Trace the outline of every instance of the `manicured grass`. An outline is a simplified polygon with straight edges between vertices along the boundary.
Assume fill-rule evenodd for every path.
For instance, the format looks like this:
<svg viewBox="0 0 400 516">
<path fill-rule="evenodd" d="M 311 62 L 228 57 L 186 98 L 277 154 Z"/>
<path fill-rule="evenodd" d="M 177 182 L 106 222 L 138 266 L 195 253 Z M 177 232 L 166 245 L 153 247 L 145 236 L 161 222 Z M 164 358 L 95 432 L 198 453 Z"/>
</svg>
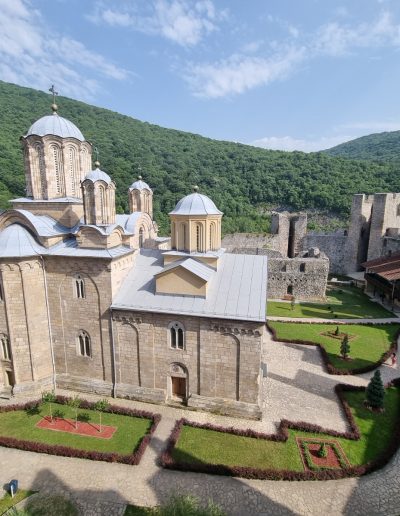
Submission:
<svg viewBox="0 0 400 516">
<path fill-rule="evenodd" d="M 267 315 L 294 318 L 323 318 L 332 319 L 387 318 L 394 317 L 392 313 L 373 301 L 359 289 L 355 287 L 345 287 L 341 288 L 329 288 L 327 291 L 327 299 L 326 303 L 310 303 L 302 302 L 296 303 L 292 311 L 290 302 L 275 302 L 269 301 L 267 304 Z"/>
<path fill-rule="evenodd" d="M 322 438 L 329 440 L 335 439 L 339 441 L 351 465 L 362 465 L 378 457 L 388 446 L 400 414 L 400 388 L 390 388 L 386 390 L 385 405 L 385 410 L 383 414 L 370 412 L 362 405 L 366 395 L 363 391 L 345 392 L 344 395 L 351 408 L 355 420 L 360 430 L 361 436 L 360 440 L 356 441 L 320 434 L 290 430 L 288 440 L 284 443 L 234 435 L 205 429 L 184 426 L 172 454 L 175 461 L 180 461 L 194 464 L 198 463 L 219 464 L 230 466 L 239 466 L 268 469 L 303 471 L 303 467 L 295 437 L 300 436 Z"/>
<path fill-rule="evenodd" d="M 13 498 L 9 493 L 5 494 L 3 498 L 0 499 L 0 515 L 2 515 L 9 509 L 24 499 L 30 496 L 35 493 L 35 491 L 23 490 L 18 490 L 18 491 Z"/>
<path fill-rule="evenodd" d="M 381 358 L 383 354 L 389 350 L 397 332 L 400 328 L 400 324 L 388 324 L 376 326 L 362 325 L 339 325 L 340 332 L 355 336 L 350 341 L 350 361 L 344 361 L 339 357 L 341 340 L 321 334 L 322 333 L 335 330 L 335 325 L 329 324 L 317 324 L 295 323 L 272 321 L 268 325 L 275 330 L 277 340 L 301 340 L 323 345 L 327 353 L 329 361 L 335 368 L 345 370 L 351 369 L 352 370 L 362 368 L 378 362 Z"/>
<path fill-rule="evenodd" d="M 0 436 L 12 437 L 18 439 L 45 443 L 53 445 L 61 445 L 83 450 L 106 452 L 113 452 L 124 455 L 131 455 L 149 428 L 152 422 L 148 419 L 107 413 L 102 413 L 102 424 L 116 426 L 117 430 L 111 439 L 101 439 L 93 437 L 74 435 L 68 433 L 36 428 L 36 423 L 43 417 L 49 414 L 47 403 L 39 406 L 39 412 L 19 410 L 0 414 Z M 75 411 L 68 406 L 53 403 L 53 413 L 59 411 L 67 418 L 75 419 Z M 98 413 L 92 410 L 79 409 L 78 414 L 85 414 L 90 418 L 89 421 L 98 427 L 99 421 Z"/>
</svg>

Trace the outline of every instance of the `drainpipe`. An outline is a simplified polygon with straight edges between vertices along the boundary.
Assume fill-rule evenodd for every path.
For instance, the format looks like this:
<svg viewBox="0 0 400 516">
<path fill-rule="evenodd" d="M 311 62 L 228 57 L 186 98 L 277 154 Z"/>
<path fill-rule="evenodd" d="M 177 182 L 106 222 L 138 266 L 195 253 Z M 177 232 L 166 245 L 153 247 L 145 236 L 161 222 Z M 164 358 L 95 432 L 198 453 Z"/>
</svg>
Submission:
<svg viewBox="0 0 400 516">
<path fill-rule="evenodd" d="M 116 390 L 116 377 L 117 379 L 116 372 L 116 367 L 115 350 L 115 346 L 114 335 L 113 324 L 112 309 L 110 306 L 110 317 L 111 337 L 112 352 L 113 370 L 113 380 L 112 397 L 115 398 L 117 393 Z"/>
<path fill-rule="evenodd" d="M 55 360 L 54 355 L 53 338 L 51 324 L 49 304 L 48 293 L 48 288 L 46 271 L 43 257 L 40 254 L 39 256 L 41 260 L 45 286 L 45 294 L 46 306 L 48 322 L 48 326 L 50 342 L 51 356 L 52 361 L 53 379 L 53 390 L 55 393 L 56 387 L 56 379 Z"/>
</svg>

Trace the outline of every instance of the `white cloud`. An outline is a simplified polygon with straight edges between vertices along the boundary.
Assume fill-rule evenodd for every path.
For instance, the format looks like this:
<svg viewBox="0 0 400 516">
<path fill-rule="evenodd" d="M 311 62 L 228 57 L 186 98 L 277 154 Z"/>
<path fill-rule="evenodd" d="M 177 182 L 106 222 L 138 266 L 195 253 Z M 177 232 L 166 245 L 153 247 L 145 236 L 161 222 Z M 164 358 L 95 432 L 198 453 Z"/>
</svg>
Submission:
<svg viewBox="0 0 400 516">
<path fill-rule="evenodd" d="M 128 77 L 130 73 L 108 61 L 101 55 L 88 49 L 80 42 L 71 38 L 50 32 L 46 26 L 39 12 L 24 0 L 0 0 L 0 79 L 46 90 L 54 82 L 61 93 L 86 100 L 93 98 L 93 93 L 100 89 L 99 78 L 104 77 L 120 80 Z"/>
<path fill-rule="evenodd" d="M 126 5 L 122 11 L 117 3 L 115 8 L 105 7 L 104 3 L 98 3 L 94 13 L 88 18 L 95 23 L 106 23 L 112 26 L 129 27 L 135 30 L 151 35 L 159 35 L 182 46 L 195 46 L 207 34 L 215 30 L 217 21 L 224 18 L 226 14 L 224 11 L 218 12 L 211 0 L 156 0 L 148 3 L 146 12 L 137 13 L 134 5 Z"/>
<path fill-rule="evenodd" d="M 196 96 L 208 98 L 218 98 L 240 93 L 261 85 L 265 85 L 288 76 L 293 70 L 305 58 L 304 49 L 292 47 L 281 53 L 277 53 L 269 58 L 252 57 L 241 55 L 234 55 L 227 59 L 215 63 L 193 64 L 189 67 L 185 78 Z"/>
<path fill-rule="evenodd" d="M 250 143 L 251 145 L 268 149 L 276 150 L 293 151 L 314 152 L 327 149 L 350 140 L 350 139 L 354 138 L 347 135 L 339 135 L 341 136 L 323 137 L 311 140 L 294 138 L 290 136 L 278 137 L 272 136 L 258 139 Z"/>
<path fill-rule="evenodd" d="M 270 52 L 274 52 L 270 56 L 262 55 L 256 45 L 242 47 L 242 55 L 234 54 L 223 60 L 212 62 L 192 64 L 185 69 L 184 78 L 190 86 L 195 96 L 207 98 L 216 98 L 240 94 L 255 87 L 286 78 L 297 69 L 299 64 L 323 56 L 338 57 L 352 53 L 361 48 L 400 47 L 400 24 L 396 24 L 389 12 L 384 12 L 372 23 L 365 23 L 354 26 L 340 24 L 336 22 L 323 25 L 312 35 L 302 35 L 297 28 L 287 25 L 291 38 L 291 42 L 273 41 L 269 44 Z M 268 20 L 283 24 L 282 20 L 277 21 L 271 16 Z M 259 51 L 257 55 L 245 55 Z"/>
</svg>

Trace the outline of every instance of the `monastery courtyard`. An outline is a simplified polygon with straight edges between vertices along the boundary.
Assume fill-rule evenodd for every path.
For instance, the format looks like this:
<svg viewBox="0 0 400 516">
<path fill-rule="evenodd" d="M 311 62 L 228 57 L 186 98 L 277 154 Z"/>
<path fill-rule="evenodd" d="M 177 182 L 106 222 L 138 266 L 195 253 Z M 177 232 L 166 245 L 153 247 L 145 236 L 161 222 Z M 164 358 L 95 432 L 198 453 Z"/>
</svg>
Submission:
<svg viewBox="0 0 400 516">
<path fill-rule="evenodd" d="M 365 386 L 373 373 L 356 376 L 334 376 L 324 372 L 318 347 L 273 342 L 268 333 L 263 353 L 268 366 L 268 373 L 263 385 L 263 421 L 249 421 L 170 407 L 154 405 L 118 399 L 116 405 L 139 408 L 161 414 L 162 418 L 139 465 L 133 466 L 46 455 L 5 448 L 0 448 L 0 480 L 4 486 L 12 477 L 18 479 L 22 489 L 30 489 L 50 494 L 58 493 L 74 501 L 83 515 L 123 515 L 127 503 L 141 506 L 163 504 L 173 493 L 196 495 L 202 500 L 214 500 L 227 514 L 238 515 L 265 514 L 278 515 L 300 514 L 305 515 L 398 515 L 400 504 L 400 452 L 380 471 L 359 478 L 325 481 L 262 481 L 167 470 L 157 466 L 157 460 L 177 419 L 184 417 L 190 420 L 257 430 L 270 433 L 276 431 L 276 425 L 282 418 L 305 421 L 340 431 L 346 431 L 346 424 L 333 389 L 339 382 Z M 380 369 L 385 383 L 398 375 L 398 366 L 394 368 L 384 364 Z M 70 391 L 57 390 L 59 394 L 71 395 Z M 84 394 L 83 398 L 92 399 L 96 397 Z"/>
</svg>

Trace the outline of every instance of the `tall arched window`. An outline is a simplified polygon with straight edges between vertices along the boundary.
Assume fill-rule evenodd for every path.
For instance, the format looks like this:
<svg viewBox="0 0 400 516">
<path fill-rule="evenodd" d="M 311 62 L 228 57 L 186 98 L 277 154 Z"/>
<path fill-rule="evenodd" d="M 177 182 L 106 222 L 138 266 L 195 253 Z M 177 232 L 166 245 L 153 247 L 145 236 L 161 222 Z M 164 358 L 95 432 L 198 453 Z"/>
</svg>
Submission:
<svg viewBox="0 0 400 516">
<path fill-rule="evenodd" d="M 202 250 L 201 240 L 202 234 L 202 229 L 200 225 L 196 225 L 196 250 L 197 252 L 201 252 Z"/>
<path fill-rule="evenodd" d="M 139 248 L 142 248 L 144 244 L 144 231 L 142 226 L 139 231 Z"/>
<path fill-rule="evenodd" d="M 169 339 L 169 344 L 171 348 L 176 349 L 184 349 L 185 345 L 185 331 L 184 327 L 181 323 L 177 322 L 172 322 L 168 325 Z"/>
<path fill-rule="evenodd" d="M 85 295 L 85 286 L 84 279 L 79 275 L 77 275 L 74 280 L 75 286 L 75 297 L 79 299 L 87 297 Z"/>
<path fill-rule="evenodd" d="M 9 340 L 7 336 L 3 334 L 3 335 L 0 336 L 1 348 L 2 352 L 2 356 L 4 360 L 11 360 L 11 353 L 10 344 Z"/>
<path fill-rule="evenodd" d="M 71 185 L 71 192 L 72 196 L 76 197 L 76 186 L 78 178 L 77 179 L 76 160 L 76 151 L 74 147 L 70 146 L 69 145 L 68 152 L 68 162 L 69 170 Z"/>
<path fill-rule="evenodd" d="M 54 169 L 56 192 L 57 194 L 61 194 L 62 190 L 62 178 L 61 180 L 62 168 L 61 155 L 60 148 L 56 145 L 51 145 L 51 149 L 53 156 Z"/>
<path fill-rule="evenodd" d="M 78 335 L 78 353 L 82 356 L 86 357 L 90 357 L 92 356 L 91 343 L 89 335 L 83 330 L 81 330 Z"/>
<path fill-rule="evenodd" d="M 104 187 L 99 185 L 99 192 L 100 210 L 101 222 L 102 224 L 106 224 L 107 220 L 106 222 L 105 203 L 105 192 Z"/>
<path fill-rule="evenodd" d="M 215 250 L 216 244 L 215 245 L 216 235 L 216 227 L 214 222 L 213 221 L 210 225 L 209 230 L 209 246 L 210 250 Z"/>
</svg>

